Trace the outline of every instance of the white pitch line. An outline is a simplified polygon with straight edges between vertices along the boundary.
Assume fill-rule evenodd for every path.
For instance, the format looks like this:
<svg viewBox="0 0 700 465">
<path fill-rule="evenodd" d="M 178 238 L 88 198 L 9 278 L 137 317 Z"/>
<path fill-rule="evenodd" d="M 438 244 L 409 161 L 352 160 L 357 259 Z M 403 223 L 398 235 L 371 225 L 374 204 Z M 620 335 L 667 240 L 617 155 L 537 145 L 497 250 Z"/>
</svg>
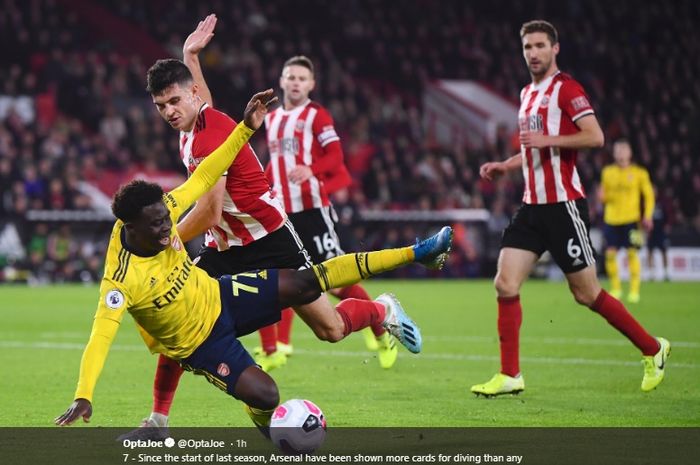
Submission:
<svg viewBox="0 0 700 465">
<path fill-rule="evenodd" d="M 639 366 L 640 361 L 631 361 L 596 359 L 574 358 L 538 357 L 521 357 L 522 362 L 546 364 L 571 365 L 616 366 Z M 75 343 L 62 343 L 11 341 L 0 341 L 0 348 L 35 349 L 68 350 L 83 350 L 86 345 Z M 419 354 L 416 359 L 470 361 L 487 361 L 491 362 L 501 360 L 496 356 L 476 355 L 441 353 L 428 353 Z M 367 358 L 372 356 L 373 352 L 359 351 L 333 351 L 300 349 L 295 347 L 295 355 L 313 356 Z M 145 345 L 113 345 L 110 350 L 125 351 L 147 351 Z M 700 368 L 700 364 L 688 363 L 675 363 L 671 361 L 671 367 L 694 369 Z"/>
<path fill-rule="evenodd" d="M 597 346 L 627 346 L 631 344 L 629 341 L 622 337 L 617 339 L 573 338 L 561 337 L 553 338 L 521 337 L 519 341 L 527 343 L 535 343 L 553 345 L 574 345 Z M 498 336 L 454 336 L 432 335 L 424 335 L 422 340 L 430 342 L 448 342 L 489 343 L 494 343 L 498 341 Z M 680 347 L 692 349 L 700 349 L 700 342 L 679 341 L 671 340 L 672 347 Z M 303 334 L 295 337 L 305 339 L 316 339 L 314 335 Z"/>
<path fill-rule="evenodd" d="M 534 343 L 552 345 L 572 345 L 595 346 L 626 346 L 631 343 L 624 338 L 610 339 L 584 338 L 550 337 L 540 338 L 529 336 L 521 336 L 520 341 L 523 343 Z M 495 343 L 498 339 L 496 335 L 492 336 L 476 336 L 472 335 L 456 336 L 434 335 L 424 335 L 424 341 L 431 342 L 482 343 Z M 39 339 L 76 339 L 82 341 L 87 341 L 88 333 L 82 332 L 45 332 L 39 334 Z M 671 340 L 672 347 L 677 348 L 700 349 L 700 342 L 682 341 Z M 308 340 L 316 340 L 315 336 L 311 334 L 299 334 L 294 336 L 295 339 Z"/>
</svg>

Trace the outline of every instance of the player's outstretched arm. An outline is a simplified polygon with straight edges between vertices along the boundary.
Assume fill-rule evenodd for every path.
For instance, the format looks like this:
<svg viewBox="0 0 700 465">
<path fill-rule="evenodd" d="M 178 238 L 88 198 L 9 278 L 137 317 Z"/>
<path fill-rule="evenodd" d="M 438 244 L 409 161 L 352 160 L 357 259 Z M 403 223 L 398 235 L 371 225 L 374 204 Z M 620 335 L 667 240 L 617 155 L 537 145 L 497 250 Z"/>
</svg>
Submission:
<svg viewBox="0 0 700 465">
<path fill-rule="evenodd" d="M 183 46 L 183 61 L 193 75 L 194 82 L 198 87 L 198 93 L 201 98 L 212 107 L 213 105 L 213 98 L 204 78 L 199 59 L 198 54 L 210 41 L 214 34 L 217 18 L 215 14 L 210 14 L 204 20 L 200 21 L 196 29 L 186 39 Z"/>
<path fill-rule="evenodd" d="M 82 417 L 84 422 L 89 422 L 92 415 L 92 407 L 90 401 L 81 398 L 75 400 L 65 412 L 54 420 L 55 424 L 59 426 L 66 426 L 70 425 L 79 418 Z"/>
</svg>

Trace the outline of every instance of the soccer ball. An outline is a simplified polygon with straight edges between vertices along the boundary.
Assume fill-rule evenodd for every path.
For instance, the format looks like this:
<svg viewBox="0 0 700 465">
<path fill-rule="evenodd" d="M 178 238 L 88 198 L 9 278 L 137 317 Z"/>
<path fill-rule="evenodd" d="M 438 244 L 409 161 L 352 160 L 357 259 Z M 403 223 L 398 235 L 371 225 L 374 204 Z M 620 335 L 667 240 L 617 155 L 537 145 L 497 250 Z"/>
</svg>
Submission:
<svg viewBox="0 0 700 465">
<path fill-rule="evenodd" d="M 272 442 L 285 453 L 295 455 L 312 453 L 323 443 L 326 433 L 326 420 L 320 408 L 309 400 L 293 399 L 285 402 L 277 407 L 272 416 L 270 427 L 270 435 Z"/>
</svg>

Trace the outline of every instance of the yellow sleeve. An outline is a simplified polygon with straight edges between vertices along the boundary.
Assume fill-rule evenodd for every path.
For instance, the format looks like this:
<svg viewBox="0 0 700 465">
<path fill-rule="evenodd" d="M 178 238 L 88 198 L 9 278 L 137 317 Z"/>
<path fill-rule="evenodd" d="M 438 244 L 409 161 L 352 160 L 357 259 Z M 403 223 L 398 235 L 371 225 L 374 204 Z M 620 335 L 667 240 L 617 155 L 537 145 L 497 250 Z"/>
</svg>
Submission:
<svg viewBox="0 0 700 465">
<path fill-rule="evenodd" d="M 171 212 L 171 217 L 178 217 L 201 196 L 213 187 L 234 161 L 242 147 L 246 144 L 255 131 L 246 126 L 244 122 L 240 122 L 224 142 L 208 156 L 201 163 L 187 181 L 164 196 L 164 200 Z"/>
<path fill-rule="evenodd" d="M 652 185 L 650 179 L 648 171 L 644 168 L 640 168 L 640 177 L 641 191 L 644 201 L 644 211 L 643 218 L 650 220 L 652 219 L 655 206 L 655 198 Z"/>
<path fill-rule="evenodd" d="M 113 282 L 105 278 L 102 282 L 100 290 L 100 299 L 93 324 L 91 335 L 82 355 L 79 378 L 74 399 L 83 398 L 92 402 L 94 389 L 107 357 L 107 355 L 128 305 L 128 296 L 124 290 L 115 286 Z"/>
</svg>

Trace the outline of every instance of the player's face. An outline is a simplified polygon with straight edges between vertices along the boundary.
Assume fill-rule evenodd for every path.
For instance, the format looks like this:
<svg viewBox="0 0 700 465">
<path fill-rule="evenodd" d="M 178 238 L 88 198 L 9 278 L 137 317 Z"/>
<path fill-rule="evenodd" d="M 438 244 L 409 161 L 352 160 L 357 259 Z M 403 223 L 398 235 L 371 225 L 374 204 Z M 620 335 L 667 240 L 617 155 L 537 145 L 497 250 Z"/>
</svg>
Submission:
<svg viewBox="0 0 700 465">
<path fill-rule="evenodd" d="M 170 243 L 170 237 L 172 229 L 172 223 L 168 209 L 163 202 L 157 202 L 142 209 L 141 214 L 136 220 L 126 225 L 128 229 L 131 244 L 141 252 L 149 254 L 155 254 L 166 249 Z"/>
<path fill-rule="evenodd" d="M 621 166 L 628 166 L 631 160 L 632 153 L 630 145 L 626 142 L 616 142 L 613 147 L 613 156 L 616 163 Z"/>
<path fill-rule="evenodd" d="M 525 35 L 522 39 L 523 53 L 526 63 L 530 72 L 533 77 L 543 77 L 554 65 L 556 56 L 559 51 L 559 44 L 552 45 L 548 35 L 542 32 L 534 32 Z"/>
<path fill-rule="evenodd" d="M 197 116 L 198 108 L 198 101 L 196 93 L 197 88 L 195 84 L 181 86 L 176 83 L 167 88 L 159 95 L 152 95 L 153 102 L 162 117 L 170 124 L 172 128 L 181 131 L 190 131 L 194 125 Z"/>
<path fill-rule="evenodd" d="M 289 102 L 293 105 L 298 105 L 304 102 L 308 99 L 309 94 L 313 89 L 315 85 L 314 77 L 309 69 L 300 65 L 291 65 L 284 68 L 280 80 L 280 86 L 283 91 L 285 102 Z"/>
</svg>

